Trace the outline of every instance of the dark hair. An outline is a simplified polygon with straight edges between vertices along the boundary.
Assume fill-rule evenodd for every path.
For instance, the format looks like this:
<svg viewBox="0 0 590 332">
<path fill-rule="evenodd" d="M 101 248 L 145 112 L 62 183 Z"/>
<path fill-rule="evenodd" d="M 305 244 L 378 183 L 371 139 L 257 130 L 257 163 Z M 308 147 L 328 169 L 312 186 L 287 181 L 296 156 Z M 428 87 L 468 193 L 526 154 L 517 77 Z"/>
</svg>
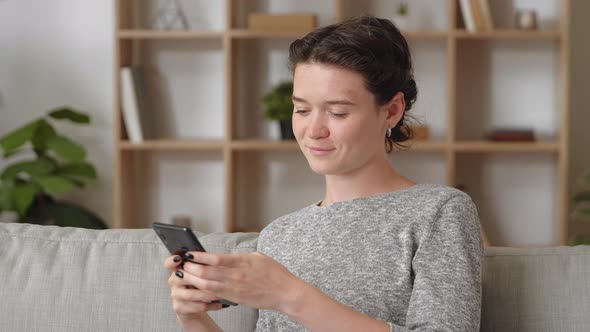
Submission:
<svg viewBox="0 0 590 332">
<path fill-rule="evenodd" d="M 417 97 L 417 87 L 413 75 L 411 56 L 407 42 L 398 29 L 391 21 L 370 16 L 361 16 L 348 19 L 340 23 L 322 27 L 293 42 L 289 49 L 289 68 L 293 74 L 298 63 L 318 63 L 334 65 L 360 73 L 364 78 L 366 87 L 375 97 L 375 101 L 378 106 L 384 105 L 399 91 L 403 92 L 406 105 L 404 114 L 396 126 L 392 128 L 391 135 L 385 138 L 387 151 L 392 151 L 394 144 L 402 148 L 406 147 L 400 143 L 413 137 L 413 133 L 407 122 L 407 113 L 411 108 Z"/>
</svg>

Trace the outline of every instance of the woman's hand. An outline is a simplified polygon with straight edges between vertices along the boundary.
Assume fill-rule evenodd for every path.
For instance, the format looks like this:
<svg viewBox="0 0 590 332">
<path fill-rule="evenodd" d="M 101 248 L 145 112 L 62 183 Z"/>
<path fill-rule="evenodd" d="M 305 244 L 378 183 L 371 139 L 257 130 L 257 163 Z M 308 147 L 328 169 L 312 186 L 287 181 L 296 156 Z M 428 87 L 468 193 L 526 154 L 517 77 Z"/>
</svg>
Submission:
<svg viewBox="0 0 590 332">
<path fill-rule="evenodd" d="M 207 294 L 213 294 L 217 297 L 241 304 L 260 309 L 267 309 L 283 311 L 290 300 L 294 299 L 297 292 L 306 284 L 273 259 L 261 253 L 233 254 L 217 254 L 202 252 L 189 252 L 192 256 L 184 265 L 184 280 Z"/>
<path fill-rule="evenodd" d="M 184 264 L 184 279 L 192 285 L 209 294 L 214 294 L 214 297 L 260 309 L 267 309 L 279 311 L 287 315 L 292 319 L 312 331 L 389 331 L 391 327 L 384 322 L 370 317 L 334 300 L 313 286 L 295 276 L 286 268 L 271 258 L 261 253 L 235 254 L 217 254 L 202 252 L 188 252 L 192 257 L 185 255 L 187 260 Z"/>
<path fill-rule="evenodd" d="M 173 272 L 167 281 L 171 290 L 171 295 L 173 308 L 176 313 L 178 318 L 185 329 L 189 330 L 188 326 L 197 321 L 201 324 L 210 324 L 213 322 L 207 314 L 208 311 L 214 311 L 222 309 L 222 303 L 210 303 L 213 301 L 219 300 L 219 298 L 209 292 L 203 290 L 195 289 L 189 279 L 183 277 L 187 274 L 182 270 L 183 258 L 177 255 L 168 257 L 165 261 L 164 266 Z"/>
</svg>

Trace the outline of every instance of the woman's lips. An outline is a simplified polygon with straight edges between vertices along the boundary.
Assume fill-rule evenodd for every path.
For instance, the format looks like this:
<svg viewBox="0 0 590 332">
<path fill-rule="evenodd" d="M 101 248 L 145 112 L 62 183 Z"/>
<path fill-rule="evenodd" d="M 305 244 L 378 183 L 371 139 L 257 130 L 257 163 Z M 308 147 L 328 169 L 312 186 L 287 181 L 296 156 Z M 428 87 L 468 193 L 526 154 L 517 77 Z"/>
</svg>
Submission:
<svg viewBox="0 0 590 332">
<path fill-rule="evenodd" d="M 315 156 L 323 156 L 327 155 L 333 151 L 334 150 L 336 149 L 332 148 L 328 148 L 330 149 L 325 148 L 313 147 L 309 146 L 307 147 L 311 154 Z"/>
</svg>

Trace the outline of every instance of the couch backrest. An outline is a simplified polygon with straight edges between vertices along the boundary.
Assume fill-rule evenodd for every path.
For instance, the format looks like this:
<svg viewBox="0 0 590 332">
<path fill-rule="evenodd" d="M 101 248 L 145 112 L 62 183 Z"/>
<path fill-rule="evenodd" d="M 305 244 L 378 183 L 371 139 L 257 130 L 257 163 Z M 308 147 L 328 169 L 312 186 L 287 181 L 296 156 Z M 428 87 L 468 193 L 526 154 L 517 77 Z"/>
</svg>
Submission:
<svg viewBox="0 0 590 332">
<path fill-rule="evenodd" d="M 537 332 L 550 331 L 590 331 L 590 246 L 564 247 L 532 248 L 504 248 L 498 247 L 486 248 L 482 279 L 483 295 L 481 331 L 533 331 Z"/>
<path fill-rule="evenodd" d="M 0 330 L 13 331 L 146 331 L 180 331 L 171 304 L 166 281 L 170 274 L 161 265 L 168 253 L 151 229 L 102 231 L 23 224 L 0 224 Z M 481 331 L 590 331 L 590 246 L 573 247 L 529 248 L 486 248 L 482 283 L 483 297 Z M 197 234 L 208 251 L 223 253 L 251 252 L 256 249 L 256 233 Z M 212 313 L 212 317 L 227 331 L 253 331 L 257 317 L 257 311 L 243 305 Z"/>
<path fill-rule="evenodd" d="M 180 331 L 171 303 L 167 280 L 170 274 L 163 267 L 163 262 L 168 253 L 151 229 L 129 230 L 105 230 L 101 231 L 51 226 L 0 223 L 0 330 L 9 331 Z M 210 234 L 199 237 L 208 251 L 223 253 L 251 252 L 256 249 L 256 233 L 237 233 L 233 234 Z M 236 306 L 212 313 L 212 317 L 227 331 L 254 331 L 258 311 L 244 306 Z"/>
</svg>

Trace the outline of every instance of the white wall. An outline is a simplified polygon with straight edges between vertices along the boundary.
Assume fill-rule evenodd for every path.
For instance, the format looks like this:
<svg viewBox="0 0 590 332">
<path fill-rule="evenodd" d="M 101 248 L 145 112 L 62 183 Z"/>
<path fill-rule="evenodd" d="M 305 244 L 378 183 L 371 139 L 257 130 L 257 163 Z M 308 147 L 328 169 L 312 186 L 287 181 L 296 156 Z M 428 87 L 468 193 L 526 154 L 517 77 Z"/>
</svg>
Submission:
<svg viewBox="0 0 590 332">
<path fill-rule="evenodd" d="M 112 216 L 113 137 L 112 128 L 113 98 L 112 84 L 113 48 L 113 1 L 67 0 L 42 1 L 22 0 L 0 0 L 0 135 L 56 106 L 69 105 L 89 112 L 94 120 L 88 129 L 80 130 L 74 126 L 63 126 L 64 131 L 88 147 L 90 160 L 97 166 L 101 180 L 91 189 L 75 193 L 66 198 L 79 202 L 97 212 L 110 223 Z M 586 100 L 589 73 L 587 37 L 582 34 L 590 29 L 585 15 L 588 11 L 588 1 L 573 0 L 574 23 L 572 27 L 572 132 L 571 177 L 590 164 L 590 160 L 583 154 L 589 143 L 588 132 L 579 119 L 588 119 L 588 104 Z M 177 191 L 170 187 L 159 194 L 145 193 L 153 199 L 160 198 L 170 203 L 156 208 L 151 212 L 163 219 L 171 215 L 173 206 L 193 206 L 196 198 L 182 188 L 184 183 L 200 183 L 192 180 L 182 181 L 183 177 L 194 169 L 177 158 L 164 156 L 163 160 L 170 159 L 170 167 L 154 165 L 153 170 L 163 169 L 155 186 L 161 186 L 163 182 L 180 184 Z M 439 76 L 430 77 L 423 75 L 416 78 L 423 83 L 422 95 L 416 110 L 420 116 L 428 119 L 436 136 L 442 136 L 447 125 L 445 117 L 433 112 L 432 105 L 446 105 L 446 89 Z M 505 244 L 520 243 L 551 243 L 558 237 L 549 230 L 532 229 L 526 226 L 513 228 L 507 221 L 497 233 Z M 444 165 L 444 156 L 419 154 L 412 156 L 393 156 L 393 161 L 403 170 L 416 171 L 409 161 L 415 160 L 424 165 Z M 415 57 L 418 64 L 437 66 L 438 61 L 431 59 L 433 54 L 445 55 L 444 45 L 421 43 L 414 45 L 418 53 Z M 165 51 L 177 51 L 169 56 L 181 55 L 194 62 L 190 52 L 183 52 L 185 46 L 163 45 Z M 424 167 L 422 172 L 431 175 L 427 180 L 438 181 L 444 178 L 444 170 L 432 173 L 432 168 Z M 528 202 L 532 205 L 545 199 L 551 185 L 537 197 L 532 196 Z M 279 211 L 273 205 L 273 211 L 260 212 L 262 220 L 272 217 Z M 307 200 L 308 192 L 301 192 L 289 202 Z M 223 219 L 219 213 L 204 212 L 208 220 Z M 214 163 L 212 177 L 218 177 L 221 166 Z M 518 213 L 499 217 L 511 220 L 520 220 Z M 545 224 L 551 224 L 551 207 L 548 215 L 543 214 Z M 502 160 L 493 160 L 493 164 L 521 167 L 517 164 L 504 164 Z M 277 77 L 269 75 L 263 85 L 276 81 Z M 205 48 L 217 52 L 219 45 L 205 45 Z M 205 204 L 217 208 L 222 206 L 221 201 Z M 191 210 L 178 212 L 195 215 L 200 212 Z M 540 165 L 552 165 L 551 161 L 539 160 Z M 505 101 L 510 105 L 519 105 L 519 100 Z M 190 122 L 179 119 L 179 125 L 186 126 Z M 223 193 L 216 193 L 212 196 L 222 200 Z M 544 112 L 553 105 L 540 105 Z M 221 127 L 212 136 L 222 136 Z M 180 204 L 180 196 L 185 197 L 186 204 Z M 269 188 L 268 193 L 276 192 L 278 188 Z M 175 168 L 177 164 L 183 167 L 181 172 Z M 515 239 L 505 234 L 518 234 Z M 218 22 L 214 21 L 210 26 L 219 26 Z M 218 230 L 212 226 L 203 230 Z M 164 60 L 168 53 L 160 53 Z M 220 66 L 209 66 L 209 71 Z M 220 55 L 214 55 L 213 64 Z M 161 198 L 168 190 L 171 194 Z M 285 159 L 280 154 L 273 157 Z M 444 58 L 440 61 L 444 69 Z M 223 2 L 209 1 L 210 4 Z M 183 136 L 193 136 L 188 132 Z M 537 177 L 529 178 L 536 182 Z M 189 17 L 191 21 L 199 18 Z M 527 1 L 516 1 L 521 4 Z"/>
<path fill-rule="evenodd" d="M 112 87 L 113 49 L 113 1 L 67 0 L 37 1 L 30 0 L 1 0 L 0 5 L 0 136 L 55 107 L 66 105 L 88 112 L 92 117 L 92 124 L 86 128 L 80 128 L 74 125 L 60 126 L 67 135 L 87 147 L 89 159 L 97 168 L 100 179 L 91 189 L 73 193 L 66 198 L 84 205 L 96 212 L 106 220 L 112 220 L 113 136 L 112 132 L 113 96 Z M 5 164 L 0 160 L 0 167 Z"/>
</svg>

